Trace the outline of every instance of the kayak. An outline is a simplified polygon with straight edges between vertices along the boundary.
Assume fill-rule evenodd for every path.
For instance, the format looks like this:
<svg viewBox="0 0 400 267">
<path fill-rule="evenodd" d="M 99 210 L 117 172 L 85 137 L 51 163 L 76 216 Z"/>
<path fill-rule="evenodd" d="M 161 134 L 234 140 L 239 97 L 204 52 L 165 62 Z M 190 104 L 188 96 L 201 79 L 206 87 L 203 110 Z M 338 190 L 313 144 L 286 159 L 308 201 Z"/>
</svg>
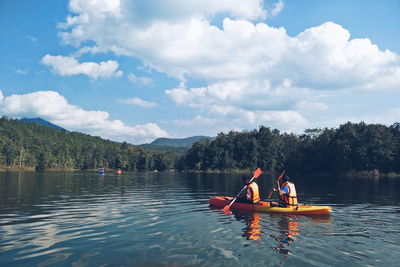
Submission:
<svg viewBox="0 0 400 267">
<path fill-rule="evenodd" d="M 254 204 L 240 203 L 235 201 L 230 208 L 234 210 L 249 211 L 261 212 L 270 213 L 285 213 L 289 214 L 310 215 L 322 215 L 329 214 L 332 210 L 332 206 L 323 206 L 301 205 L 289 207 L 279 207 L 271 206 L 271 202 L 259 201 L 259 204 Z M 219 208 L 223 208 L 230 203 L 233 199 L 233 197 L 217 196 L 209 199 L 210 205 Z"/>
</svg>

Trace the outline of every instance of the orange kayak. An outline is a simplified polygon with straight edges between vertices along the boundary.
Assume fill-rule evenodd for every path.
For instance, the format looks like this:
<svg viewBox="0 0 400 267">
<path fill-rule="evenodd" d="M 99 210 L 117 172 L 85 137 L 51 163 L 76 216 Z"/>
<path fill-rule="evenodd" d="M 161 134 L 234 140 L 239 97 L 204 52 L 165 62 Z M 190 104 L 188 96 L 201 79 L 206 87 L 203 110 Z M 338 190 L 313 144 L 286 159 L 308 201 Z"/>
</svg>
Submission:
<svg viewBox="0 0 400 267">
<path fill-rule="evenodd" d="M 256 205 L 244 203 L 240 203 L 235 201 L 231 207 L 232 210 L 236 210 L 249 211 L 271 213 L 285 213 L 289 214 L 310 215 L 324 215 L 329 214 L 332 210 L 332 206 L 321 206 L 301 205 L 290 207 L 274 207 L 276 206 L 271 207 L 271 202 L 267 202 L 261 201 Z M 209 199 L 209 203 L 213 206 L 219 208 L 223 208 L 230 203 L 233 199 L 233 197 L 217 196 Z"/>
</svg>

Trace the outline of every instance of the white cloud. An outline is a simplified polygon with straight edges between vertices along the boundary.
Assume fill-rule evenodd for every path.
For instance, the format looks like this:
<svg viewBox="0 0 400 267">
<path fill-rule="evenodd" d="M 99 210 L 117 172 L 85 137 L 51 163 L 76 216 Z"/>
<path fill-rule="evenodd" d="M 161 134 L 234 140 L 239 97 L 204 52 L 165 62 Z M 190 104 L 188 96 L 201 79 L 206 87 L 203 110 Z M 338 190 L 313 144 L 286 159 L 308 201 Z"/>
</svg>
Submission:
<svg viewBox="0 0 400 267">
<path fill-rule="evenodd" d="M 122 2 L 117 1 L 104 12 L 97 13 L 93 6 L 96 1 L 79 2 L 71 1 L 72 10 L 78 14 L 68 30 L 60 34 L 65 43 L 78 44 L 84 41 L 95 41 L 94 50 L 108 51 L 141 58 L 145 64 L 169 75 L 183 80 L 187 77 L 199 77 L 212 82 L 233 79 L 268 79 L 272 84 L 289 78 L 297 86 L 319 89 L 328 89 L 364 87 L 375 82 L 378 78 L 387 75 L 388 79 L 393 76 L 391 68 L 400 66 L 399 56 L 390 51 L 381 51 L 367 39 L 350 39 L 350 32 L 337 24 L 330 22 L 308 29 L 294 37 L 288 36 L 284 28 L 275 28 L 263 23 L 254 24 L 244 19 L 250 19 L 250 15 L 242 16 L 238 13 L 248 10 L 243 5 L 254 11 L 247 13 L 260 16 L 262 8 L 261 1 L 249 1 L 250 5 L 239 0 L 235 5 L 230 1 L 224 1 L 220 4 L 213 4 L 221 1 L 211 1 L 208 6 L 201 1 L 149 1 L 161 7 L 168 4 L 170 8 L 164 10 L 144 1 Z M 225 18 L 221 29 L 212 25 L 205 14 L 215 14 L 226 11 L 232 18 Z M 134 19 L 139 11 L 151 17 L 147 23 L 140 23 Z M 180 18 L 178 10 L 195 10 Z M 275 13 L 284 5 L 277 1 Z M 180 19 L 174 19 L 176 14 Z"/>
<path fill-rule="evenodd" d="M 189 135 L 195 133 L 199 134 L 212 135 L 216 135 L 216 130 L 225 132 L 233 130 L 238 131 L 255 128 L 261 125 L 266 125 L 287 132 L 295 132 L 299 133 L 307 127 L 309 123 L 306 119 L 297 112 L 288 110 L 282 111 L 270 111 L 256 110 L 250 111 L 231 106 L 212 106 L 209 113 L 203 115 L 199 115 L 193 118 L 181 119 L 175 119 L 173 122 L 175 126 L 179 127 L 179 132 L 176 133 L 180 136 Z"/>
<path fill-rule="evenodd" d="M 124 99 L 119 101 L 120 103 L 127 104 L 135 105 L 147 108 L 154 107 L 158 105 L 156 103 L 143 100 L 137 97 L 133 97 L 135 98 Z"/>
<path fill-rule="evenodd" d="M 279 0 L 279 1 L 275 3 L 273 8 L 270 13 L 271 13 L 272 16 L 276 16 L 283 10 L 284 6 L 284 4 L 282 0 Z"/>
<path fill-rule="evenodd" d="M 139 77 L 137 76 L 133 73 L 129 73 L 128 76 L 128 80 L 133 84 L 137 84 L 147 86 L 152 84 L 153 82 L 152 78 L 148 77 Z"/>
<path fill-rule="evenodd" d="M 255 79 L 251 81 L 244 79 L 242 80 L 231 80 L 224 82 L 213 83 L 205 87 L 187 89 L 183 83 L 177 88 L 166 91 L 166 94 L 179 105 L 186 105 L 199 108 L 207 109 L 211 106 L 233 106 L 251 110 L 257 109 L 260 110 L 280 109 L 284 110 L 291 109 L 295 109 L 296 105 L 301 102 L 310 102 L 315 103 L 319 102 L 318 97 L 314 96 L 311 89 L 293 86 L 290 80 L 286 79 L 280 84 L 272 86 L 269 80 Z M 303 108 L 301 105 L 299 109 Z"/>
<path fill-rule="evenodd" d="M 377 124 L 391 125 L 396 122 L 400 122 L 399 117 L 400 119 L 400 108 L 388 108 L 390 109 L 385 109 L 374 112 L 370 114 L 365 115 L 357 114 L 350 114 L 347 116 L 338 116 L 329 120 L 314 123 L 319 126 L 323 124 L 329 127 L 336 127 L 349 121 L 358 123 L 362 121 L 366 123 L 372 124 L 379 123 Z"/>
<path fill-rule="evenodd" d="M 120 141 L 126 141 L 134 143 L 142 143 L 147 142 L 159 137 L 168 137 L 167 132 L 162 129 L 155 123 L 148 123 L 141 125 L 130 126 L 126 125 L 120 120 L 111 120 L 108 113 L 104 111 L 88 111 L 74 105 L 69 104 L 65 98 L 57 92 L 51 91 L 39 91 L 22 95 L 11 95 L 6 98 L 0 90 L 0 111 L 4 114 L 17 117 L 40 117 L 69 130 L 79 131 L 109 139 Z"/>
<path fill-rule="evenodd" d="M 213 116 L 219 112 L 226 118 L 232 122 L 234 122 L 234 125 L 241 125 L 244 129 L 254 125 L 278 125 L 282 127 L 288 127 L 285 125 L 290 125 L 290 128 L 303 127 L 307 124 L 307 120 L 298 113 L 294 111 L 287 110 L 275 111 L 255 110 L 251 111 L 235 107 L 229 107 L 212 106 Z"/>
<path fill-rule="evenodd" d="M 170 21 L 178 21 L 185 20 L 192 17 L 209 17 L 218 14 L 225 14 L 244 19 L 253 19 L 265 17 L 266 12 L 263 8 L 263 0 L 217 0 L 192 0 L 188 1 L 184 0 L 148 0 L 144 1 L 140 0 L 127 1 L 115 0 L 93 0 L 89 1 L 75 0 L 71 0 L 69 5 L 70 11 L 79 15 L 75 16 L 69 16 L 66 23 L 60 25 L 61 28 L 69 27 L 99 19 L 99 20 L 108 19 L 112 21 L 114 19 L 120 19 L 125 16 L 129 15 L 131 20 L 137 24 L 150 24 L 155 21 L 161 20 Z"/>
<path fill-rule="evenodd" d="M 321 100 L 322 92 L 339 90 L 364 92 L 371 91 L 396 90 L 400 85 L 400 56 L 388 50 L 382 51 L 368 39 L 351 39 L 350 31 L 335 23 L 329 22 L 307 29 L 295 36 L 289 36 L 284 28 L 276 28 L 264 23 L 253 23 L 254 19 L 277 15 L 285 7 L 282 1 L 275 2 L 271 10 L 264 9 L 262 0 L 227 1 L 197 0 L 190 1 L 182 0 L 112 1 L 108 3 L 98 0 L 84 1 L 70 0 L 70 11 L 75 14 L 67 18 L 59 37 L 66 43 L 80 48 L 79 53 L 112 52 L 116 54 L 142 59 L 143 64 L 180 80 L 182 84 L 177 88 L 165 91 L 176 104 L 196 108 L 206 120 L 210 114 L 232 119 L 232 123 L 241 121 L 241 125 L 268 123 L 294 125 L 306 125 L 309 121 L 302 116 L 303 111 L 314 110 L 326 111 L 331 108 Z M 206 86 L 195 88 L 187 88 L 185 81 L 198 77 L 206 82 Z M 226 15 L 221 27 L 214 26 L 211 22 L 215 15 Z M 80 47 L 86 40 L 95 44 L 91 47 Z M 130 82 L 141 83 L 140 78 L 133 75 Z M 99 11 L 95 6 L 102 6 Z"/>
<path fill-rule="evenodd" d="M 56 56 L 46 55 L 40 61 L 45 65 L 50 66 L 55 73 L 64 76 L 69 76 L 73 75 L 82 74 L 86 75 L 93 79 L 115 77 L 121 76 L 123 72 L 117 70 L 119 65 L 116 61 L 110 60 L 103 62 L 98 63 L 92 62 L 87 62 L 81 63 L 73 57 Z"/>
<path fill-rule="evenodd" d="M 296 109 L 303 111 L 307 110 L 316 111 L 321 111 L 326 110 L 328 109 L 328 105 L 324 103 L 316 101 L 313 102 L 309 101 L 301 101 L 296 104 Z"/>
</svg>

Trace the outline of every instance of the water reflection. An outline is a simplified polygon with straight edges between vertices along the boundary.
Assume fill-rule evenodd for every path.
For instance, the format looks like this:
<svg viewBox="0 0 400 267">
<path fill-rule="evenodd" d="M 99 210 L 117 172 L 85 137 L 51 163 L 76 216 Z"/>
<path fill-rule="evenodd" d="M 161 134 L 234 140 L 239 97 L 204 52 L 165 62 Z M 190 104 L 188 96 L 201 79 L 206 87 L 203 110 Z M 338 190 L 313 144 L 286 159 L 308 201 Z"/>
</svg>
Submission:
<svg viewBox="0 0 400 267">
<path fill-rule="evenodd" d="M 254 241 L 256 245 L 261 245 L 265 243 L 269 244 L 273 251 L 277 252 L 280 254 L 284 255 L 284 258 L 291 253 L 291 246 L 300 235 L 302 228 L 312 227 L 317 228 L 321 226 L 329 226 L 331 223 L 331 219 L 329 215 L 319 216 L 292 215 L 272 214 L 266 214 L 254 212 L 244 212 L 232 211 L 233 215 L 236 220 L 244 223 L 245 227 L 242 229 L 241 236 L 248 240 Z M 245 246 L 249 246 L 247 243 Z"/>
<path fill-rule="evenodd" d="M 94 172 L 5 172 L 0 174 L 0 266 L 78 265 L 153 266 L 185 266 L 189 265 L 212 266 L 275 266 L 281 262 L 288 266 L 343 266 L 350 265 L 397 266 L 400 259 L 399 254 L 386 252 L 398 250 L 400 202 L 400 180 L 381 179 L 377 181 L 365 180 L 348 180 L 349 186 L 343 186 L 343 180 L 330 179 L 298 182 L 301 200 L 307 203 L 325 204 L 335 206 L 331 216 L 315 217 L 261 213 L 238 213 L 228 216 L 220 209 L 210 212 L 208 200 L 213 195 L 235 195 L 242 185 L 239 176 L 217 174 L 153 173 L 131 173 L 98 175 Z M 269 191 L 270 185 L 265 180 L 259 183 L 261 190 Z M 361 194 L 351 194 L 355 190 L 367 189 Z"/>
<path fill-rule="evenodd" d="M 234 216 L 236 220 L 245 222 L 246 226 L 243 230 L 243 232 L 242 236 L 247 238 L 245 239 L 249 240 L 253 240 L 256 241 L 260 239 L 263 236 L 261 224 L 260 223 L 262 219 L 260 213 L 245 213 L 233 212 Z"/>
<path fill-rule="evenodd" d="M 280 235 L 276 236 L 272 234 L 270 235 L 276 242 L 277 240 L 277 244 L 278 245 L 270 247 L 274 250 L 282 254 L 287 255 L 288 255 L 290 251 L 287 247 L 294 241 L 296 237 L 299 233 L 299 222 L 290 218 L 285 216 L 281 218 L 278 222 L 279 229 L 280 233 Z"/>
</svg>

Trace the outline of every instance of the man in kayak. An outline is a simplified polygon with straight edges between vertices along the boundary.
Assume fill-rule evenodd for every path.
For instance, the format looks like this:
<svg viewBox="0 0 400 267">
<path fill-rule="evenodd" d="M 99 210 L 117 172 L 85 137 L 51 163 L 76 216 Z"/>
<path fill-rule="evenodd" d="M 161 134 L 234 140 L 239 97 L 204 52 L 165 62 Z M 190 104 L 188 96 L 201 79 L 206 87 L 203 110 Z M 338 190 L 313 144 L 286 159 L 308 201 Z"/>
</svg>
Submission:
<svg viewBox="0 0 400 267">
<path fill-rule="evenodd" d="M 292 206 L 298 206 L 298 202 L 297 197 L 295 186 L 290 180 L 289 176 L 285 175 L 282 179 L 282 183 L 278 190 L 280 201 L 279 206 L 283 206 L 287 207 Z"/>
<path fill-rule="evenodd" d="M 242 180 L 245 185 L 246 183 L 246 188 L 241 195 L 237 198 L 237 202 L 252 204 L 258 204 L 258 203 L 260 200 L 259 193 L 259 189 L 257 183 L 254 181 L 250 182 L 251 178 L 249 176 L 245 175 L 243 175 Z"/>
</svg>

